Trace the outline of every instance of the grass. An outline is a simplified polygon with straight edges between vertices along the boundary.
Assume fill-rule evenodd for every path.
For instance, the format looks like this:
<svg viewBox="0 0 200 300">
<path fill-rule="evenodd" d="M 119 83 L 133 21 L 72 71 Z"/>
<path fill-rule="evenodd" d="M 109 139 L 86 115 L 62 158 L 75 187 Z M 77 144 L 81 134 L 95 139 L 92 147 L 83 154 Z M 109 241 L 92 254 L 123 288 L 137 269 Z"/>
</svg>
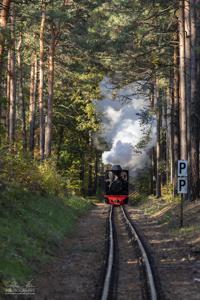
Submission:
<svg viewBox="0 0 200 300">
<path fill-rule="evenodd" d="M 145 201 L 148 201 L 148 195 L 141 193 L 135 192 L 134 195 L 133 194 L 130 198 L 129 196 L 129 202 L 134 205 L 140 205 L 147 202 Z"/>
<path fill-rule="evenodd" d="M 169 211 L 164 213 L 161 219 L 158 220 L 158 224 L 161 224 L 159 225 L 172 222 L 174 216 L 171 210 Z"/>
<path fill-rule="evenodd" d="M 0 232 L 1 232 L 0 265 L 0 276 L 1 280 L 15 280 L 18 282 L 23 282 L 33 276 L 33 273 L 38 271 L 42 264 L 46 263 L 53 258 L 58 248 L 62 243 L 66 235 L 72 232 L 75 222 L 79 216 L 87 211 L 91 206 L 91 201 L 76 197 L 65 199 L 58 198 L 52 195 L 35 193 L 29 191 L 25 189 L 14 187 L 9 188 L 0 193 L 1 201 Z"/>
<path fill-rule="evenodd" d="M 175 236 L 177 236 L 177 235 L 183 238 L 186 237 L 191 234 L 199 233 L 200 229 L 200 225 L 198 224 L 193 224 L 186 226 L 182 228 L 176 228 L 172 230 L 172 234 Z"/>
<path fill-rule="evenodd" d="M 157 218 L 158 222 L 158 224 L 162 224 L 174 222 L 175 222 L 177 218 L 176 214 L 178 213 L 174 209 L 180 202 L 180 197 L 178 196 L 174 197 L 172 194 L 172 188 L 170 185 L 162 188 L 162 197 L 158 199 L 156 196 L 152 195 L 148 195 L 136 192 L 131 196 L 130 202 L 135 206 L 139 206 L 144 212 L 147 216 Z"/>
</svg>

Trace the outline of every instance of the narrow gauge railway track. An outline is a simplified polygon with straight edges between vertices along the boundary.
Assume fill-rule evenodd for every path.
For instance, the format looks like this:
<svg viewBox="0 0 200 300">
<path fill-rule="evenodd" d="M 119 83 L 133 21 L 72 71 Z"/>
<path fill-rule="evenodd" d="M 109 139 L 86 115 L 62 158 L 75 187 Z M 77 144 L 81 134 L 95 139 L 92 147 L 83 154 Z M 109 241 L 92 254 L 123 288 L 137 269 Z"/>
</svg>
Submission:
<svg viewBox="0 0 200 300">
<path fill-rule="evenodd" d="M 157 281 L 157 277 L 155 274 L 155 270 L 151 264 L 151 259 L 148 254 L 139 234 L 137 229 L 132 222 L 126 210 L 123 206 L 114 208 L 112 205 L 109 212 L 108 229 L 108 246 L 107 261 L 103 287 L 101 295 L 101 300 L 114 299 L 146 299 L 157 300 L 161 299 L 160 294 L 159 285 Z M 135 240 L 133 244 L 128 240 L 127 228 L 131 240 Z M 142 273 L 141 270 L 141 261 L 142 263 Z M 137 289 L 141 290 L 139 294 Z M 137 281 L 139 277 L 140 283 Z M 127 291 L 128 295 L 124 295 Z"/>
</svg>

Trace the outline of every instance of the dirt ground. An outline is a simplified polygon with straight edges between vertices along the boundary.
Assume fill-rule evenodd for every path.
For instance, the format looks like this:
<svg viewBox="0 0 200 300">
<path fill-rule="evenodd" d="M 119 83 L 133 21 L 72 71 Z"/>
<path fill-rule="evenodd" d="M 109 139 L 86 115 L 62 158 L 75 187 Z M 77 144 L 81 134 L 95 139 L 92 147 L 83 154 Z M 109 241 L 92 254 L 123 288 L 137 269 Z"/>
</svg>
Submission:
<svg viewBox="0 0 200 300">
<path fill-rule="evenodd" d="M 95 298 L 96 291 L 98 288 L 102 265 L 104 259 L 105 241 L 105 233 L 106 219 L 108 215 L 108 206 L 103 204 L 101 205 L 97 205 L 90 211 L 88 215 L 81 218 L 76 230 L 71 238 L 67 238 L 65 241 L 64 246 L 60 254 L 56 260 L 42 271 L 39 275 L 36 282 L 36 295 L 30 300 L 86 300 Z"/>
<path fill-rule="evenodd" d="M 179 225 L 180 221 L 179 217 L 180 213 L 180 206 L 178 205 L 162 203 L 162 200 L 158 200 L 157 207 L 153 213 L 148 213 L 148 206 L 155 205 L 150 202 L 146 205 L 140 206 L 136 208 L 132 207 L 129 207 L 129 212 L 131 216 L 140 226 L 143 231 L 146 238 L 149 242 L 157 264 L 163 290 L 166 300 L 200 300 L 200 234 L 199 230 L 200 226 L 200 203 L 193 203 L 187 204 L 184 209 L 184 227 L 180 230 Z"/>
<path fill-rule="evenodd" d="M 161 200 L 157 200 L 156 205 L 150 201 L 148 203 L 138 206 L 128 206 L 128 210 L 131 216 L 142 229 L 146 239 L 150 244 L 158 269 L 161 281 L 161 285 L 165 296 L 163 300 L 200 300 L 200 202 L 188 204 L 184 210 L 184 229 L 179 229 L 179 223 L 180 207 L 175 204 L 167 204 Z M 71 237 L 66 238 L 64 245 L 57 257 L 53 262 L 41 270 L 37 277 L 35 284 L 36 289 L 36 293 L 32 298 L 28 297 L 29 300 L 82 300 L 97 299 L 97 292 L 99 289 L 103 264 L 105 260 L 105 245 L 106 219 L 108 215 L 108 205 L 100 204 L 95 206 L 86 216 L 81 217 L 76 228 Z M 123 296 L 127 293 L 122 293 L 119 298 L 123 300 Z M 121 234 L 123 239 L 123 231 Z"/>
</svg>

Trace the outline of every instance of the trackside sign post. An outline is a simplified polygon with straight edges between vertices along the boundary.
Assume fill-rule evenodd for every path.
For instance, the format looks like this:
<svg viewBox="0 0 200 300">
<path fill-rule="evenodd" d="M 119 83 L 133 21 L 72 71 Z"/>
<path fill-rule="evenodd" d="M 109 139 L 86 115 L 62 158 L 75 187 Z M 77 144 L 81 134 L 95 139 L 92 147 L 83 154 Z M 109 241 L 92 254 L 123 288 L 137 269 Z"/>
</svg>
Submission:
<svg viewBox="0 0 200 300">
<path fill-rule="evenodd" d="M 188 173 L 188 164 L 187 160 L 179 160 L 178 163 L 178 180 L 177 185 L 178 183 L 178 187 L 177 189 L 179 194 L 181 194 L 181 210 L 180 223 L 180 227 L 184 226 L 183 225 L 183 202 L 184 198 L 183 195 L 188 193 L 188 177 L 187 179 Z"/>
<path fill-rule="evenodd" d="M 178 177 L 178 193 L 183 194 L 187 194 L 188 186 L 188 182 L 187 177 Z"/>
<path fill-rule="evenodd" d="M 187 177 L 188 162 L 185 160 L 178 160 L 178 174 L 179 178 L 180 176 L 182 177 L 186 176 Z"/>
</svg>

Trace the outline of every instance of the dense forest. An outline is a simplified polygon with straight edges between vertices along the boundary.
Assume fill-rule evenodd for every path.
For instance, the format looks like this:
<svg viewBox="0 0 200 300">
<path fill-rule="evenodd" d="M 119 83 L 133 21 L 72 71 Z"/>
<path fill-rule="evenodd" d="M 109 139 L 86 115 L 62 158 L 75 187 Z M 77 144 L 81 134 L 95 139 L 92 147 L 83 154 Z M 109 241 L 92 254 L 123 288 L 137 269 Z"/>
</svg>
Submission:
<svg viewBox="0 0 200 300">
<path fill-rule="evenodd" d="M 156 1 L 142 0 L 120 1 L 80 1 L 66 0 L 16 1 L 2 0 L 0 6 L 0 26 L 1 30 L 0 43 L 0 158 L 1 169 L 0 173 L 1 187 L 10 183 L 18 184 L 36 190 L 51 189 L 56 192 L 61 188 L 71 194 L 93 195 L 98 192 L 97 185 L 101 167 L 101 151 L 95 146 L 94 139 L 95 133 L 101 128 L 101 117 L 96 111 L 93 99 L 102 99 L 99 85 L 103 78 L 108 75 L 119 88 L 137 81 L 144 82 L 149 94 L 149 109 L 141 115 L 142 121 L 148 123 L 153 116 L 157 119 L 157 143 L 149 152 L 152 163 L 148 171 L 148 177 L 151 184 L 151 192 L 161 197 L 161 186 L 172 185 L 174 194 L 177 194 L 177 161 L 181 159 L 188 160 L 189 168 L 189 190 L 188 197 L 191 201 L 199 197 L 199 150 L 200 128 L 199 124 L 200 102 L 200 91 L 198 83 L 200 79 L 200 0 L 183 1 L 163 0 Z"/>
<path fill-rule="evenodd" d="M 104 252 L 109 235 L 106 226 L 110 224 L 106 214 L 112 206 L 105 204 L 102 187 L 105 183 L 105 172 L 110 166 L 111 161 L 105 159 L 105 154 L 112 152 L 114 141 L 105 134 L 111 123 L 121 122 L 122 127 L 118 126 L 113 129 L 118 136 L 118 146 L 123 144 L 131 149 L 125 160 L 122 151 L 113 163 L 129 169 L 129 209 L 133 212 L 132 216 L 141 226 L 153 250 L 157 255 L 167 292 L 172 293 L 171 299 L 197 299 L 200 291 L 192 298 L 199 288 L 200 277 L 199 270 L 199 217 L 200 165 L 200 0 L 110 0 L 0 0 L 0 240 L 0 294 L 11 293 L 20 287 L 30 288 L 36 278 L 36 289 L 49 278 L 48 288 L 53 289 L 52 298 L 44 291 L 44 297 L 35 299 L 64 299 L 63 289 L 67 299 L 91 299 L 74 295 L 90 288 L 90 284 L 98 277 L 93 286 L 94 290 L 100 283 L 98 269 L 103 271 L 101 264 L 105 264 Z M 180 197 L 177 187 L 178 176 L 177 165 L 179 160 L 188 160 L 188 193 Z M 136 266 L 136 258 L 124 257 L 126 251 L 130 251 L 130 235 L 116 257 L 123 256 L 126 276 L 128 268 Z M 113 103 L 111 120 L 106 119 L 104 103 Z M 124 161 L 144 161 L 138 170 L 133 164 L 122 165 Z M 119 127 L 127 129 L 129 141 L 118 131 Z M 42 268 L 56 259 L 56 268 L 48 265 L 47 272 Z M 125 290 L 129 283 L 124 276 L 121 281 Z M 129 120 L 124 122 L 122 110 L 127 113 Z M 118 215 L 116 223 L 119 228 L 122 224 Z M 137 144 L 129 142 L 132 137 L 137 140 Z M 140 256 L 138 270 L 142 273 Z M 134 277 L 133 291 L 138 281 Z M 128 175 L 126 174 L 126 193 L 128 185 Z M 124 235 L 121 230 L 119 241 Z M 114 208 L 117 216 L 120 210 Z M 146 282 L 139 287 L 147 286 Z"/>
</svg>

